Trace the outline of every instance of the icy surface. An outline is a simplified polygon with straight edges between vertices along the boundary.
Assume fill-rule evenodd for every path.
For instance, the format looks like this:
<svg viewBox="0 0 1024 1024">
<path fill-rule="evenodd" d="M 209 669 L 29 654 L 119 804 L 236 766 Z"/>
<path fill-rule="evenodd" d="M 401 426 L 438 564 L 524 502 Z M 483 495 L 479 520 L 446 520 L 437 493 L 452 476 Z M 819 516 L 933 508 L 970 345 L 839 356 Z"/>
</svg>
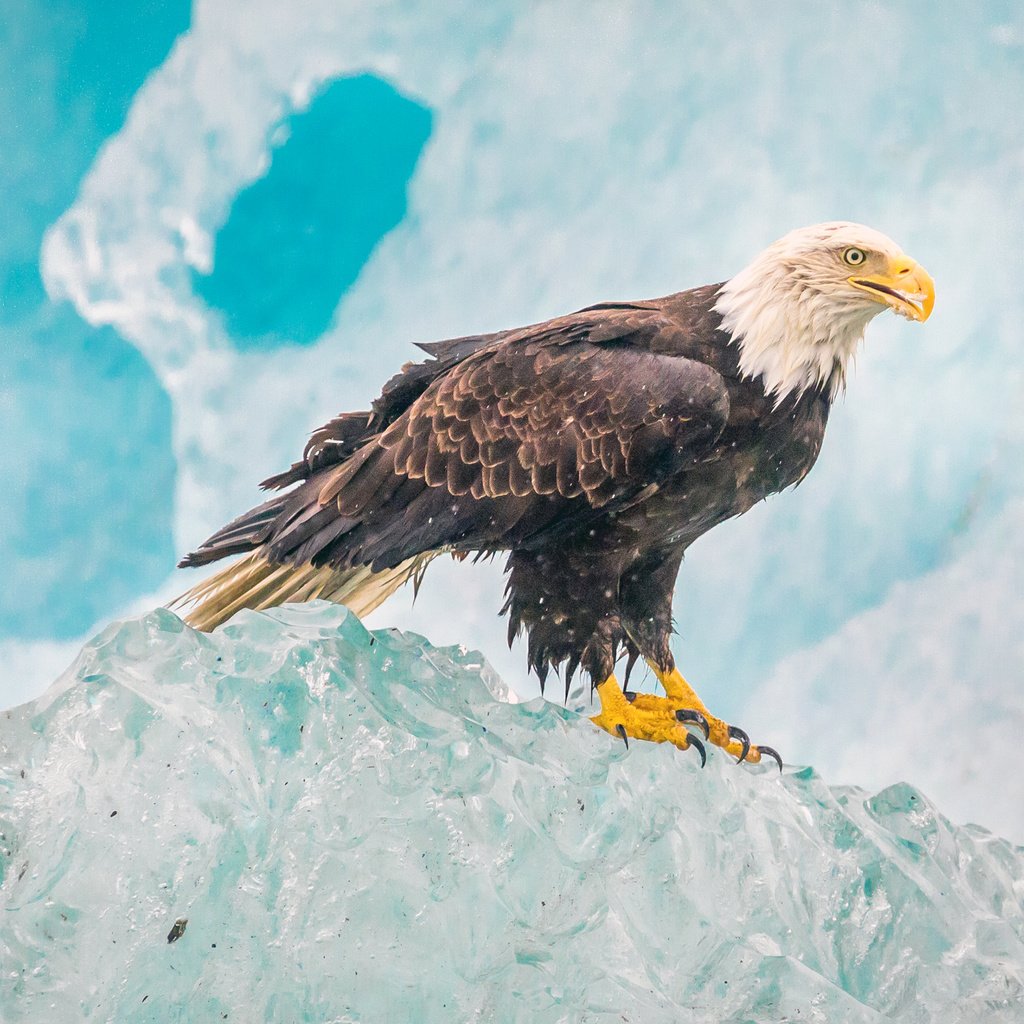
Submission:
<svg viewBox="0 0 1024 1024">
<path fill-rule="evenodd" d="M 350 288 L 380 240 L 401 222 L 406 212 L 406 188 L 430 129 L 430 112 L 401 94 L 377 76 L 363 75 L 336 80 L 319 92 L 307 110 L 295 114 L 273 132 L 274 150 L 267 173 L 236 197 L 227 221 L 218 232 L 209 275 L 192 274 L 195 291 L 208 305 L 224 314 L 225 328 L 233 344 L 246 350 L 317 341 L 331 322 L 340 295 Z"/>
<path fill-rule="evenodd" d="M 921 793 L 901 783 L 872 797 L 857 789 L 831 789 L 810 770 L 739 769 L 713 753 L 704 772 L 692 756 L 637 742 L 627 751 L 575 713 L 538 701 L 512 705 L 478 654 L 435 649 L 415 635 L 367 631 L 341 608 L 316 605 L 243 616 L 213 636 L 197 634 L 165 611 L 110 626 L 84 649 L 72 670 L 35 703 L 4 713 L 0 754 L 0 998 L 5 1022 L 311 1021 L 751 1022 L 1007 1022 L 1024 1020 L 1024 851 L 977 828 L 950 825 Z"/>
</svg>

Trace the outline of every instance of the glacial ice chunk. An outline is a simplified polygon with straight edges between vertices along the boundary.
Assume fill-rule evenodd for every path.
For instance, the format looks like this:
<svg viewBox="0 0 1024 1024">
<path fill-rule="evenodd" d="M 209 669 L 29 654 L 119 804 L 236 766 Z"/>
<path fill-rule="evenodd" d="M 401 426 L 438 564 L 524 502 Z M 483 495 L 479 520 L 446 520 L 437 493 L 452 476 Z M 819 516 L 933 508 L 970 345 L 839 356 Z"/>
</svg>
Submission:
<svg viewBox="0 0 1024 1024">
<path fill-rule="evenodd" d="M 4 713 L 0 742 L 0 1003 L 5 1021 L 450 1021 L 737 1022 L 1020 1021 L 1024 985 L 1024 851 L 978 828 L 953 826 L 919 791 L 899 784 L 873 796 L 853 788 L 831 789 L 810 769 L 740 769 L 713 751 L 703 772 L 696 758 L 666 747 L 615 742 L 574 712 L 539 700 L 514 705 L 479 655 L 392 631 L 369 632 L 343 608 L 317 604 L 242 615 L 213 635 L 197 634 L 166 610 L 112 625 L 85 647 L 74 665 L 40 700 Z"/>
</svg>

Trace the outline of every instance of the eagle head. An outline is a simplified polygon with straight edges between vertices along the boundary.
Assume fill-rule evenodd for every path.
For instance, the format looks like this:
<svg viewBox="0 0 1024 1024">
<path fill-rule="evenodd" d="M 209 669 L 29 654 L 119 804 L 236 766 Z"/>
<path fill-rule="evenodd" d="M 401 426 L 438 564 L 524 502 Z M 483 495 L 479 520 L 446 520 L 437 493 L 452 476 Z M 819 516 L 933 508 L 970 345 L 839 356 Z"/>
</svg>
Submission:
<svg viewBox="0 0 1024 1024">
<path fill-rule="evenodd" d="M 886 235 L 863 225 L 847 222 L 831 222 L 794 230 L 771 245 L 721 288 L 715 307 L 722 318 L 722 328 L 739 347 L 739 365 L 744 377 L 761 378 L 766 392 L 778 401 L 813 388 L 826 388 L 833 398 L 845 385 L 846 367 L 871 319 L 888 308 L 909 319 L 923 321 L 929 317 L 934 303 L 934 283 L 929 274 Z"/>
</svg>

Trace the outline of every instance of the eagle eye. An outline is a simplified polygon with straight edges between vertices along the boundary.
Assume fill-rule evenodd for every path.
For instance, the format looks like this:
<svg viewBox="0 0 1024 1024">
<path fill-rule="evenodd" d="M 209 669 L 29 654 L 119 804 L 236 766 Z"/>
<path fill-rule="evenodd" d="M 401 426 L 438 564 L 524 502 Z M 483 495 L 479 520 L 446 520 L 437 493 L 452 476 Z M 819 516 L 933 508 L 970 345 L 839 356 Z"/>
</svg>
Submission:
<svg viewBox="0 0 1024 1024">
<path fill-rule="evenodd" d="M 861 265 L 866 261 L 867 255 L 862 249 L 854 247 L 849 247 L 843 253 L 843 259 L 849 266 L 854 267 Z"/>
</svg>

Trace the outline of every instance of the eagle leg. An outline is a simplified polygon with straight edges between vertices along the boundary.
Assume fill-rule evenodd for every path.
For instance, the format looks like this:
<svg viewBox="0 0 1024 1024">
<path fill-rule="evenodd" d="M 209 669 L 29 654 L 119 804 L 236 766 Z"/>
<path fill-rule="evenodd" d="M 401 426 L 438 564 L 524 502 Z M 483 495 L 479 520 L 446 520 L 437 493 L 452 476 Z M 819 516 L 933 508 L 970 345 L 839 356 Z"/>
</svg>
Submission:
<svg viewBox="0 0 1024 1024">
<path fill-rule="evenodd" d="M 709 741 L 736 757 L 738 762 L 759 763 L 764 755 L 774 758 L 782 769 L 782 759 L 772 747 L 752 745 L 746 732 L 721 720 L 710 712 L 690 685 L 676 668 L 667 671 L 659 668 L 654 662 L 648 661 L 650 666 L 663 686 L 666 694 L 664 698 L 649 694 L 638 693 L 633 702 L 633 708 L 653 714 L 674 715 L 684 714 L 688 720 L 693 720 L 690 716 L 696 712 L 705 719 Z"/>
<path fill-rule="evenodd" d="M 698 738 L 690 733 L 672 711 L 637 709 L 636 704 L 645 695 L 637 694 L 632 701 L 624 694 L 613 674 L 595 688 L 601 704 L 601 712 L 590 719 L 597 726 L 628 743 L 627 737 L 657 742 L 670 742 L 681 749 L 695 748 L 701 756 L 702 766 L 707 761 L 704 746 Z"/>
</svg>

